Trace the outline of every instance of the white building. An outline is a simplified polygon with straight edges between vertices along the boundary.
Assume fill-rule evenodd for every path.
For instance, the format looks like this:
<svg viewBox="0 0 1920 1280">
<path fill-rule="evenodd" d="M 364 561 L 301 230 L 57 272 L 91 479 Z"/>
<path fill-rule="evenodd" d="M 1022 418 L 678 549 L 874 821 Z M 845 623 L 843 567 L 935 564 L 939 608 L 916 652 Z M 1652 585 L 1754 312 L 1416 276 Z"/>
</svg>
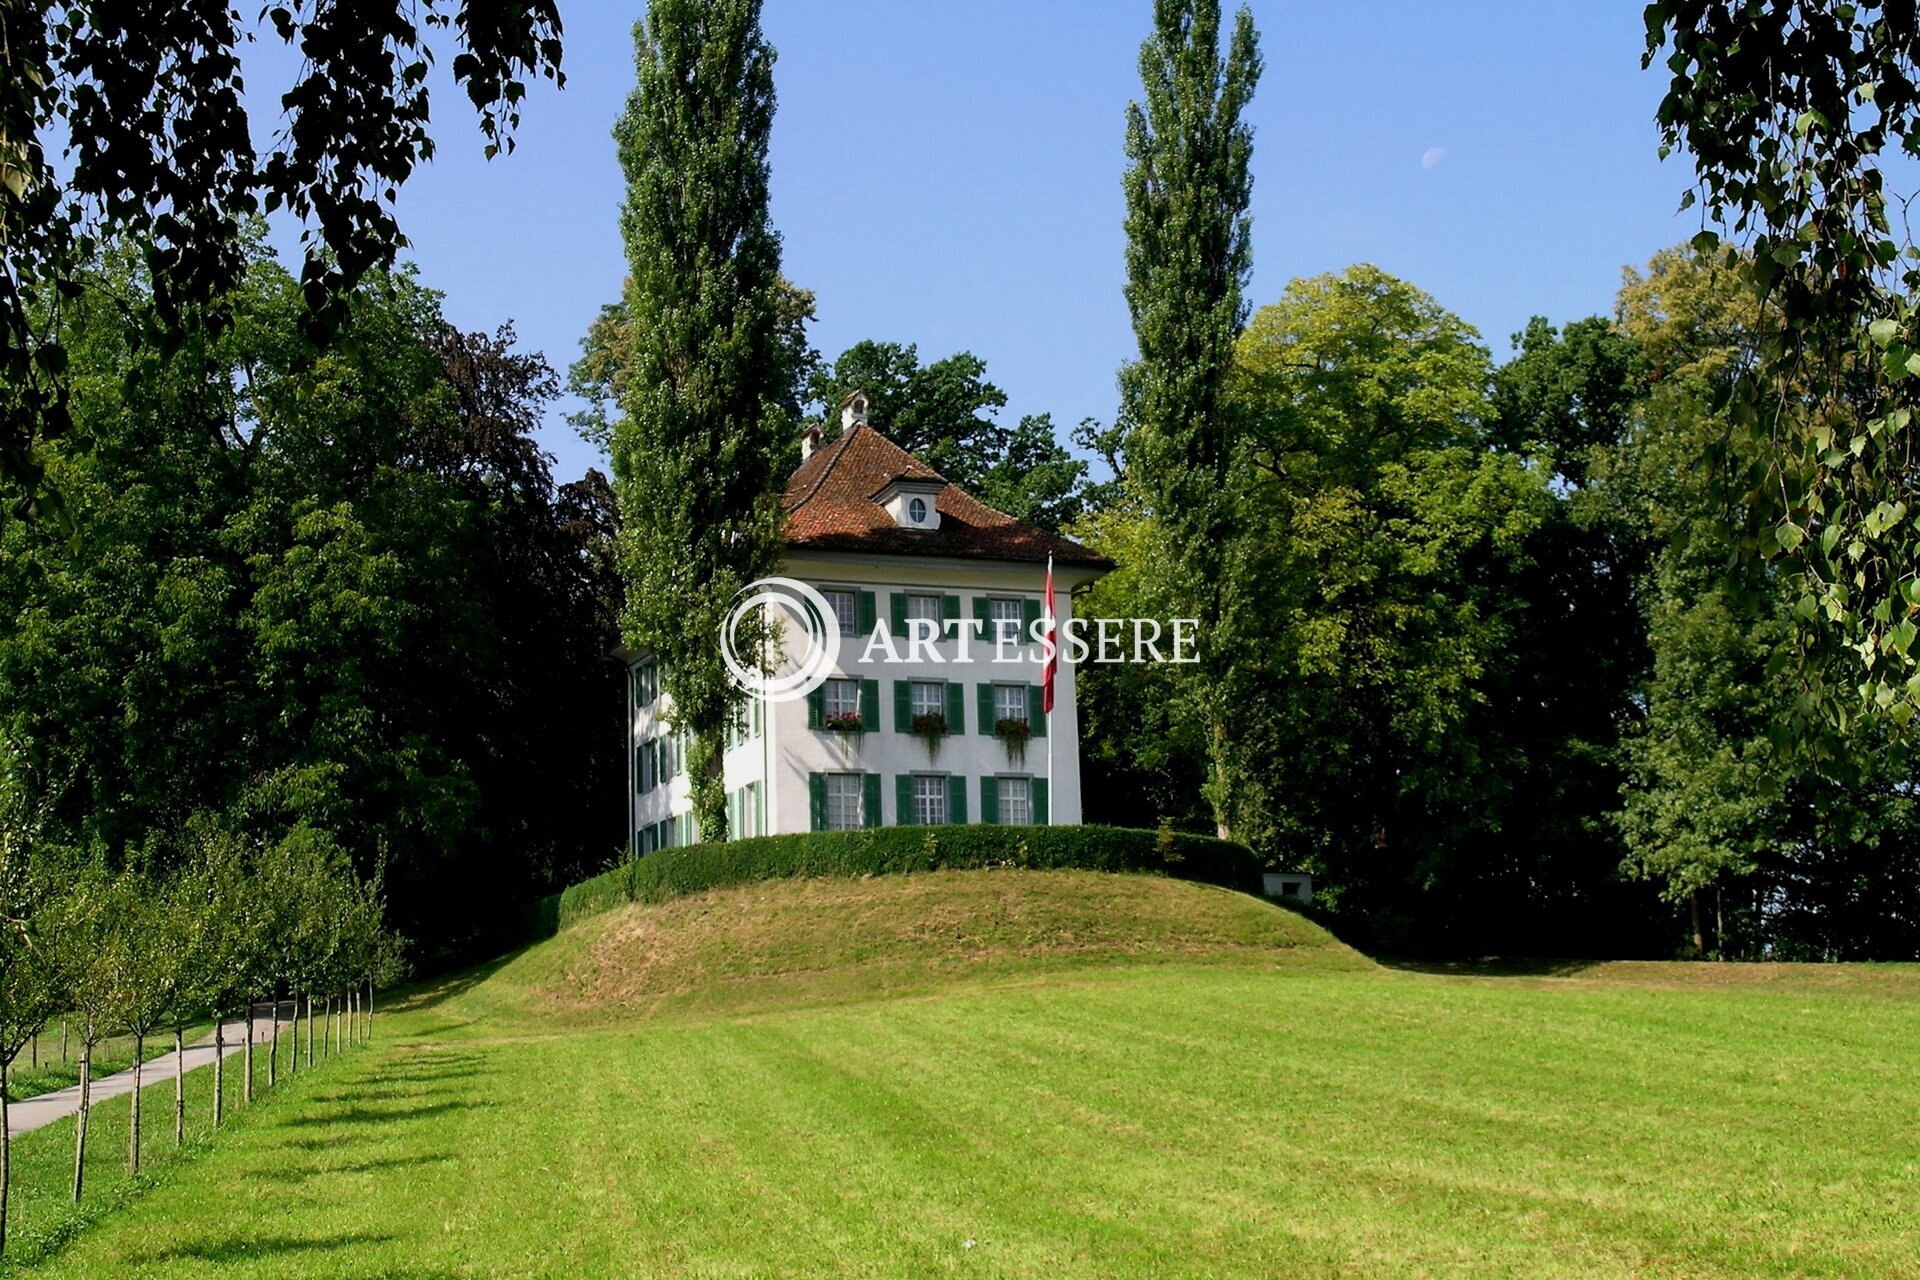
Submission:
<svg viewBox="0 0 1920 1280">
<path fill-rule="evenodd" d="M 812 585 L 827 598 L 841 632 L 841 657 L 831 679 L 806 701 L 753 703 L 724 757 L 731 830 L 741 836 L 884 826 L 971 822 L 1078 824 L 1082 809 L 1074 671 L 1062 646 L 1052 716 L 1041 715 L 1042 662 L 1033 643 L 994 644 L 1000 627 L 1024 635 L 1041 614 L 1047 558 L 1053 556 L 1057 621 L 1070 619 L 1072 592 L 1112 567 L 1108 561 L 1071 540 L 1020 523 L 959 489 L 866 424 L 866 398 L 856 391 L 841 407 L 843 433 L 829 444 L 812 427 L 784 494 L 788 550 L 779 573 Z M 668 732 L 658 668 L 642 657 L 631 662 L 630 831 L 640 853 L 695 840 L 684 748 Z M 939 642 L 897 663 L 872 641 L 882 624 L 902 660 L 910 656 L 907 624 L 922 617 L 943 624 Z"/>
</svg>

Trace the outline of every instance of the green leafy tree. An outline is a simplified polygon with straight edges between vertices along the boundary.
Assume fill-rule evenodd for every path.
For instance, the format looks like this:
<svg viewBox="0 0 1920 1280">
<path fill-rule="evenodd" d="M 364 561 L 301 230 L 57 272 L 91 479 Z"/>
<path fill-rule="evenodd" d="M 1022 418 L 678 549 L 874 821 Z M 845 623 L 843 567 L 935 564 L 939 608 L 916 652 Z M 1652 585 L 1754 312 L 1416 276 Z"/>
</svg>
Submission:
<svg viewBox="0 0 1920 1280">
<path fill-rule="evenodd" d="M 1242 835 L 1327 877 L 1330 903 L 1383 944 L 1433 945 L 1418 923 L 1419 898 L 1470 860 L 1487 802 L 1501 785 L 1469 727 L 1505 668 L 1523 603 L 1517 588 L 1530 537 L 1544 519 L 1549 501 L 1543 474 L 1490 447 L 1492 362 L 1473 329 L 1414 287 L 1368 265 L 1293 282 L 1279 303 L 1257 312 L 1239 344 L 1236 391 L 1247 432 L 1240 541 L 1245 573 L 1263 589 L 1241 612 L 1235 666 L 1241 670 L 1235 728 L 1252 803 L 1241 812 Z"/>
<path fill-rule="evenodd" d="M 916 346 L 864 340 L 848 348 L 830 365 L 819 365 L 808 382 L 807 399 L 830 431 L 840 429 L 835 410 L 846 396 L 859 389 L 868 395 L 870 420 L 893 441 L 930 464 L 946 478 L 1017 519 L 1057 532 L 1084 512 L 1087 466 L 1060 445 L 1050 414 L 1024 415 L 1012 430 L 1000 425 L 996 414 L 1008 403 L 1005 394 L 985 377 L 986 362 L 966 351 L 921 366 Z"/>
<path fill-rule="evenodd" d="M 1459 849 L 1448 861 L 1447 894 L 1435 895 L 1429 917 L 1443 923 L 1448 947 L 1506 954 L 1661 954 L 1671 940 L 1664 914 L 1645 885 L 1622 883 L 1617 870 L 1626 851 L 1616 818 L 1626 774 L 1623 739 L 1640 720 L 1650 660 L 1640 591 L 1650 549 L 1643 530 L 1612 505 L 1599 468 L 1629 434 L 1651 383 L 1638 340 L 1610 319 L 1595 316 L 1556 327 L 1537 316 L 1512 340 L 1518 353 L 1494 374 L 1489 445 L 1553 476 L 1541 522 L 1528 534 L 1511 584 L 1522 606 L 1512 617 L 1508 659 L 1492 667 L 1466 723 L 1480 766 L 1494 779 L 1471 850 Z"/>
<path fill-rule="evenodd" d="M 40 453 L 78 520 L 71 540 L 45 524 L 10 523 L 0 539 L 0 789 L 34 800 L 31 820 L 52 841 L 118 851 L 182 832 L 195 814 L 222 815 L 268 847 L 305 822 L 357 851 L 365 875 L 384 864 L 396 919 L 424 953 L 451 961 L 491 948 L 514 900 L 566 881 L 619 839 L 620 817 L 595 801 L 625 775 L 618 741 L 620 673 L 604 659 L 615 630 L 619 586 L 604 551 L 612 512 L 603 480 L 558 489 L 532 436 L 557 383 L 543 360 L 514 350 L 511 331 L 462 335 L 444 324 L 437 297 L 406 276 L 382 277 L 357 297 L 341 344 L 317 351 L 301 337 L 298 283 L 263 257 L 229 305 L 234 323 L 166 360 L 137 340 L 148 288 L 138 262 L 108 257 L 65 314 L 74 413 L 89 441 L 48 444 Z"/>
<path fill-rule="evenodd" d="M 1737 259 L 1670 249 L 1630 276 L 1619 298 L 1620 321 L 1661 375 L 1638 407 L 1627 439 L 1600 459 L 1606 502 L 1647 539 L 1652 550 L 1641 593 L 1653 663 L 1642 695 L 1643 723 L 1628 740 L 1629 783 L 1620 822 L 1628 845 L 1624 869 L 1685 910 L 1687 938 L 1696 954 L 1798 955 L 1821 959 L 1907 956 L 1920 950 L 1912 856 L 1914 760 L 1883 719 L 1863 718 L 1815 737 L 1790 730 L 1809 698 L 1797 664 L 1802 589 L 1797 575 L 1740 553 L 1740 534 L 1729 525 L 1718 471 L 1701 463 L 1742 440 L 1727 424 L 1762 319 Z"/>
<path fill-rule="evenodd" d="M 1617 444 L 1626 434 L 1634 405 L 1646 391 L 1645 361 L 1637 341 L 1606 318 L 1597 316 L 1575 321 L 1558 330 L 1537 315 L 1513 341 L 1518 354 L 1499 370 L 1494 389 L 1494 442 L 1502 448 L 1551 466 L 1565 484 L 1578 487 L 1585 482 L 1594 449 Z"/>
<path fill-rule="evenodd" d="M 1898 161 L 1920 149 L 1920 31 L 1912 4 L 1726 4 L 1711 0 L 1656 0 L 1647 10 L 1646 66 L 1660 58 L 1672 76 L 1658 112 L 1665 148 L 1682 147 L 1693 156 L 1698 182 L 1684 203 L 1700 198 L 1708 219 L 1730 232 L 1745 252 L 1732 262 L 1754 306 L 1750 370 L 1735 384 L 1712 456 L 1738 532 L 1733 548 L 1744 558 L 1778 558 L 1797 569 L 1800 679 L 1808 695 L 1793 713 L 1803 735 L 1816 736 L 1824 725 L 1842 734 L 1860 714 L 1884 714 L 1903 727 L 1920 707 L 1920 402 L 1920 263 L 1902 206 L 1912 195 L 1889 184 L 1909 180 Z M 1696 248 L 1719 242 L 1711 228 L 1696 237 Z"/>
<path fill-rule="evenodd" d="M 19 845 L 0 831 L 0 1257 L 5 1253 L 11 1173 L 11 1152 L 8 1107 L 9 1074 L 20 1053 L 51 1017 L 64 1010 L 63 994 L 53 962 L 52 939 L 46 935 L 46 886 Z"/>
<path fill-rule="evenodd" d="M 115 960 L 111 944 L 116 887 L 112 872 L 98 859 L 57 875 L 58 884 L 46 933 L 64 1001 L 75 1013 L 80 1045 L 78 1106 L 75 1118 L 75 1142 L 71 1198 L 77 1204 L 83 1198 L 86 1147 L 90 1133 L 93 1050 L 113 1029 Z"/>
<path fill-rule="evenodd" d="M 544 76 L 560 84 L 560 16 L 551 0 L 508 6 L 461 3 L 283 6 L 259 12 L 262 34 L 301 51 L 299 74 L 284 93 L 267 95 L 284 118 L 264 153 L 250 128 L 238 54 L 254 35 L 235 8 L 169 2 L 48 4 L 31 2 L 0 7 L 0 241 L 8 246 L 0 279 L 0 473 L 27 508 L 46 498 L 33 443 L 70 427 L 68 361 L 59 312 L 101 245 L 123 237 L 139 238 L 154 283 L 155 313 L 167 349 L 189 344 L 197 323 L 223 324 L 222 300 L 247 269 L 249 220 L 259 212 L 290 211 L 309 227 L 302 290 L 320 332 L 344 314 L 346 296 L 369 269 L 389 264 L 403 240 L 392 212 L 398 186 L 435 151 L 427 126 L 434 30 L 452 31 L 452 78 L 477 110 L 489 155 L 512 145 L 528 80 Z M 48 147 L 70 147 L 71 165 L 55 165 Z"/>
<path fill-rule="evenodd" d="M 783 359 L 780 246 L 768 216 L 768 142 L 775 106 L 772 49 L 761 32 L 759 0 L 655 0 L 635 30 L 638 82 L 614 131 L 628 190 L 620 221 L 630 272 L 625 299 L 632 340 L 620 386 L 621 418 L 611 426 L 614 480 L 623 519 L 620 558 L 628 590 L 621 626 L 628 644 L 660 657 L 677 727 L 693 733 L 688 764 L 696 818 L 704 839 L 726 839 L 727 820 L 722 762 L 723 735 L 744 699 L 721 661 L 717 638 L 738 590 L 772 571 L 780 554 L 779 480 L 795 424 L 785 398 L 793 378 Z"/>
<path fill-rule="evenodd" d="M 986 378 L 986 361 L 964 350 L 922 366 L 916 345 L 868 340 L 857 342 L 814 373 L 807 387 L 807 401 L 823 416 L 829 433 L 839 432 L 838 408 L 844 397 L 859 389 L 868 395 L 870 420 L 899 446 L 921 458 L 954 483 L 978 494 L 993 466 L 1005 458 L 1012 433 L 996 419 L 1008 401 L 1004 392 Z"/>
<path fill-rule="evenodd" d="M 97 978 L 103 989 L 101 995 L 108 1023 L 133 1037 L 134 1087 L 131 1094 L 128 1171 L 138 1174 L 141 1160 L 142 1077 L 147 1038 L 173 1015 L 189 977 L 185 965 L 192 957 L 188 945 L 190 937 L 181 927 L 174 887 L 159 878 L 129 867 L 101 883 L 102 903 Z"/>
<path fill-rule="evenodd" d="M 1138 344 L 1138 359 L 1123 368 L 1120 378 L 1128 470 L 1145 495 L 1155 531 L 1168 543 L 1163 562 L 1174 575 L 1179 615 L 1198 619 L 1204 674 L 1196 688 L 1208 730 L 1209 794 L 1222 835 L 1232 824 L 1243 778 L 1231 757 L 1236 731 L 1228 722 L 1234 695 L 1223 687 L 1240 572 L 1233 552 L 1236 428 L 1227 393 L 1235 346 L 1246 315 L 1242 292 L 1251 267 L 1250 220 L 1252 129 L 1241 117 L 1262 70 L 1251 14 L 1240 9 L 1223 55 L 1218 0 L 1155 0 L 1152 30 L 1139 55 L 1144 101 L 1128 105 L 1126 133 L 1126 298 Z"/>
</svg>

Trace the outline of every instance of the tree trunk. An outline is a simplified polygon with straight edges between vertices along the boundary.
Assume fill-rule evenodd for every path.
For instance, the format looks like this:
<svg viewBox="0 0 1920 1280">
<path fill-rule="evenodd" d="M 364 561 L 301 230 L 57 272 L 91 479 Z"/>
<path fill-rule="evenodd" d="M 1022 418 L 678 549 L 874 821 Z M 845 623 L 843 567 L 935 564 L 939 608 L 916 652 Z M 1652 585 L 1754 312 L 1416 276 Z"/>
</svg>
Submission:
<svg viewBox="0 0 1920 1280">
<path fill-rule="evenodd" d="M 184 1063 L 184 1038 L 183 1029 L 176 1025 L 174 1032 L 174 1041 L 176 1061 L 175 1118 L 175 1135 L 177 1147 L 184 1145 L 185 1128 Z"/>
<path fill-rule="evenodd" d="M 68 1019 L 64 1017 L 61 1020 L 61 1065 L 66 1066 L 69 1060 L 69 1026 Z"/>
<path fill-rule="evenodd" d="M 224 1073 L 224 1023 L 222 1015 L 216 1014 L 215 1025 L 215 1040 L 214 1085 L 212 1110 L 213 1124 L 216 1130 L 223 1122 Z"/>
<path fill-rule="evenodd" d="M 1692 938 L 1697 956 L 1705 957 L 1706 948 L 1699 890 L 1696 889 L 1689 894 L 1692 928 Z"/>
<path fill-rule="evenodd" d="M 6 1198 L 13 1185 L 13 1138 L 12 1121 L 6 1112 L 6 1084 L 0 1081 L 0 1257 L 6 1257 Z"/>
<path fill-rule="evenodd" d="M 314 1064 L 313 996 L 309 994 L 306 998 L 306 1064 L 310 1069 Z"/>
<path fill-rule="evenodd" d="M 0 1259 L 4 1259 L 7 1230 L 7 1216 L 10 1187 L 10 1119 L 8 1111 L 8 1091 L 0 1086 Z"/>
<path fill-rule="evenodd" d="M 134 1073 L 133 1090 L 130 1096 L 130 1127 L 129 1170 L 131 1174 L 138 1174 L 140 1167 L 141 1114 L 141 1093 L 144 1051 L 144 1034 L 137 1031 L 134 1035 Z"/>
<path fill-rule="evenodd" d="M 246 1004 L 245 1027 L 245 1043 L 243 1049 L 243 1102 L 249 1106 L 253 1103 L 254 1069 L 255 1002 L 249 997 Z"/>
<path fill-rule="evenodd" d="M 373 982 L 370 978 L 366 983 L 367 1002 L 366 1011 L 368 1039 L 371 1039 L 373 1028 L 375 996 L 375 990 Z"/>
<path fill-rule="evenodd" d="M 277 1087 L 278 1061 L 280 1042 L 280 1003 L 276 993 L 272 1003 L 271 1038 L 271 1049 L 268 1067 L 268 1082 L 269 1088 Z"/>
<path fill-rule="evenodd" d="M 72 1189 L 72 1200 L 77 1204 L 81 1201 L 84 1184 L 84 1165 L 90 1103 L 90 1080 L 92 1049 L 92 1030 L 89 1024 L 87 1040 L 83 1045 L 80 1067 L 80 1103 L 76 1121 L 75 1161 Z"/>
</svg>

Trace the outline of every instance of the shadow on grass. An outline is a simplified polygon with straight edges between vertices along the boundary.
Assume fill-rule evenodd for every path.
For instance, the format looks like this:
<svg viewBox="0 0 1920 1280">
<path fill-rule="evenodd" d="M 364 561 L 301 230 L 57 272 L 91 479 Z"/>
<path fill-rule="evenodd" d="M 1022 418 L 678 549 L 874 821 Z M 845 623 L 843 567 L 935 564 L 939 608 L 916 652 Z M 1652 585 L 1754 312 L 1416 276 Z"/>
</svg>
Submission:
<svg viewBox="0 0 1920 1280">
<path fill-rule="evenodd" d="M 248 1176 L 288 1185 L 298 1185 L 317 1178 L 335 1175 L 371 1174 L 438 1164 L 459 1158 L 452 1152 L 431 1152 L 406 1156 L 386 1157 L 311 1167 L 261 1169 L 251 1172 Z M 283 1145 L 286 1150 L 338 1151 L 338 1142 L 300 1141 Z"/>
<path fill-rule="evenodd" d="M 292 1127 L 368 1126 L 379 1125 L 495 1106 L 494 1103 L 449 1099 L 424 1105 L 381 1108 L 366 1106 L 354 1106 L 344 1110 L 293 1118 L 286 1122 Z"/>
<path fill-rule="evenodd" d="M 307 1253 L 327 1253 L 362 1245 L 382 1244 L 393 1240 L 391 1236 L 357 1233 L 347 1235 L 312 1238 L 252 1235 L 183 1243 L 146 1255 L 141 1261 L 159 1263 L 193 1260 L 221 1264 Z"/>
<path fill-rule="evenodd" d="M 1495 957 L 1471 959 L 1435 960 L 1377 957 L 1377 964 L 1400 971 L 1445 976 L 1501 978 L 1572 977 L 1593 970 L 1607 962 L 1594 960 L 1505 958 Z"/>
<path fill-rule="evenodd" d="M 376 1020 L 380 1013 L 415 1013 L 430 1009 L 469 991 L 485 982 L 528 948 L 522 947 L 470 968 L 426 978 L 382 994 L 376 1004 Z"/>
</svg>

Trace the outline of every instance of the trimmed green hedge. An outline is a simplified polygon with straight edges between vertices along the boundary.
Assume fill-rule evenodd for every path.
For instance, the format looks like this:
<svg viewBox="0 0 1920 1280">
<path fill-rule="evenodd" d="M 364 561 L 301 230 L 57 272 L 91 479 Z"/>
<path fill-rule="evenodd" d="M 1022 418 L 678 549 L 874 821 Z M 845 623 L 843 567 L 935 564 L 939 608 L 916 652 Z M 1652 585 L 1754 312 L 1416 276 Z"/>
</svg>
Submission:
<svg viewBox="0 0 1920 1280">
<path fill-rule="evenodd" d="M 1249 847 L 1233 842 L 1173 832 L 1094 826 L 1010 826 L 979 824 L 896 828 L 762 837 L 665 849 L 621 865 L 533 905 L 527 926 L 534 937 L 545 937 L 580 920 L 630 902 L 658 902 L 719 887 L 808 876 L 856 877 L 945 869 L 969 869 L 999 866 L 1161 874 L 1258 893 L 1261 865 Z"/>
</svg>

